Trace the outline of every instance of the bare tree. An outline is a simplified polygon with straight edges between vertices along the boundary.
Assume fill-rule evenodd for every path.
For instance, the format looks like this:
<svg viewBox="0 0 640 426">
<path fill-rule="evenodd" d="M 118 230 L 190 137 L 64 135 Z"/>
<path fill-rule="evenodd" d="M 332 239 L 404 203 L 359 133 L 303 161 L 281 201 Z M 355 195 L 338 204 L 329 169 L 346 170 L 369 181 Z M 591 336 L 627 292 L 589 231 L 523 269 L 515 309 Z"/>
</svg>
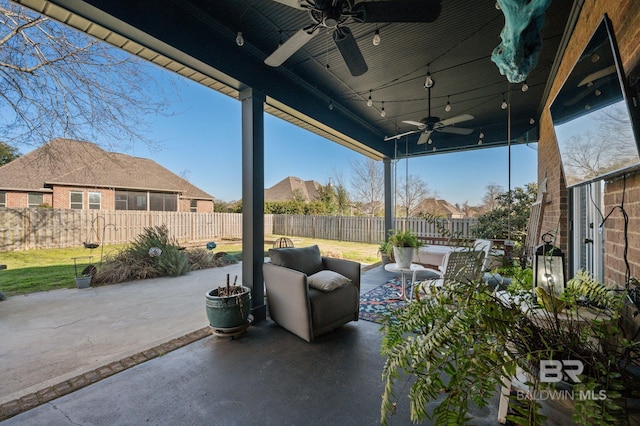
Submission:
<svg viewBox="0 0 640 426">
<path fill-rule="evenodd" d="M 482 199 L 483 204 L 483 208 L 488 211 L 492 210 L 498 206 L 497 197 L 503 193 L 504 193 L 504 189 L 502 186 L 495 183 L 491 183 L 486 186 L 486 192 Z"/>
<path fill-rule="evenodd" d="M 146 117 L 164 112 L 168 104 L 164 94 L 150 74 L 152 65 L 112 46 L 5 0 L 0 0 L 0 128 L 7 143 L 30 145 L 36 147 L 56 137 L 66 137 L 112 145 L 141 141 L 153 145 L 144 135 L 146 128 Z"/>
<path fill-rule="evenodd" d="M 565 176 L 569 185 L 623 168 L 637 162 L 638 158 L 630 124 L 627 114 L 622 103 L 618 103 L 593 113 L 589 118 L 595 124 L 594 129 L 590 130 L 575 125 L 575 131 L 564 143 L 559 146 L 562 154 Z"/>
<path fill-rule="evenodd" d="M 419 206 L 422 201 L 430 196 L 430 191 L 427 183 L 419 177 L 414 175 L 409 175 L 408 178 L 401 180 L 398 185 L 397 196 L 404 211 L 406 217 L 413 217 L 417 215 Z"/>
<path fill-rule="evenodd" d="M 352 174 L 351 183 L 354 199 L 360 203 L 363 213 L 369 216 L 373 216 L 381 210 L 383 205 L 384 191 L 384 169 L 382 163 L 369 158 L 363 158 L 362 160 L 351 163 Z"/>
</svg>

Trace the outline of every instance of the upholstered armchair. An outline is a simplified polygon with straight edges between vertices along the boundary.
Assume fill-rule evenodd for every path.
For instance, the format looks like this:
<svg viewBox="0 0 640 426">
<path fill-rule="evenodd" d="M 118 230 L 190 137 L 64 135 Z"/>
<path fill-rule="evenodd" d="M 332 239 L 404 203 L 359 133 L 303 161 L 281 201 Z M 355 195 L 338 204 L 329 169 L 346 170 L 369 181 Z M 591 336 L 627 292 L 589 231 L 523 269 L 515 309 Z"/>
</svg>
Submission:
<svg viewBox="0 0 640 426">
<path fill-rule="evenodd" d="M 263 269 L 269 313 L 272 320 L 284 328 L 309 342 L 320 335 L 330 331 L 350 321 L 357 321 L 359 316 L 360 272 L 360 264 L 352 261 L 323 257 L 317 246 L 300 248 L 285 248 L 269 249 L 270 263 L 264 263 Z"/>
</svg>

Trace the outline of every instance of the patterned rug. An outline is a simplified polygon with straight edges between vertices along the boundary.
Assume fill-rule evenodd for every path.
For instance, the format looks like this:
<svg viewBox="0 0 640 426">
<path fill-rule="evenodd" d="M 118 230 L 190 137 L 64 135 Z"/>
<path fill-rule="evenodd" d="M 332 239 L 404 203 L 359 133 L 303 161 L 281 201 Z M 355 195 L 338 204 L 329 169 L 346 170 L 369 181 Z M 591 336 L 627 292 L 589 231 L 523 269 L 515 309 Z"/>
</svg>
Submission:
<svg viewBox="0 0 640 426">
<path fill-rule="evenodd" d="M 377 287 L 370 291 L 360 296 L 360 303 L 359 318 L 363 320 L 379 323 L 384 322 L 385 315 L 396 309 L 403 307 L 408 301 L 399 298 L 402 287 L 400 278 L 395 278 L 390 281 Z M 408 281 L 406 290 L 408 296 L 413 290 L 413 284 Z"/>
</svg>

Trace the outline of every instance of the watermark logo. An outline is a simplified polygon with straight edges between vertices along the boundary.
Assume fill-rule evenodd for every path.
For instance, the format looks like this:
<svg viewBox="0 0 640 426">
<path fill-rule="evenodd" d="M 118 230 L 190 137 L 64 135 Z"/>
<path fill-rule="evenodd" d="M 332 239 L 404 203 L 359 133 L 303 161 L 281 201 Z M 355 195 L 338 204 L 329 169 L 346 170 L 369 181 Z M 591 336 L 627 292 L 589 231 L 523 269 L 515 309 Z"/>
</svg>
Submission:
<svg viewBox="0 0 640 426">
<path fill-rule="evenodd" d="M 580 383 L 579 375 L 583 373 L 584 367 L 582 361 L 578 360 L 540 360 L 540 382 L 545 383 L 557 383 L 563 380 L 569 380 L 573 383 Z"/>
<path fill-rule="evenodd" d="M 539 366 L 539 381 L 542 383 L 558 383 L 562 381 L 569 381 L 575 384 L 582 383 L 579 377 L 584 370 L 584 365 L 582 361 L 578 360 L 541 360 Z M 605 390 L 581 390 L 577 391 L 571 390 L 544 389 L 533 391 L 517 391 L 517 398 L 521 400 L 590 400 L 594 401 L 607 399 L 607 394 Z"/>
</svg>

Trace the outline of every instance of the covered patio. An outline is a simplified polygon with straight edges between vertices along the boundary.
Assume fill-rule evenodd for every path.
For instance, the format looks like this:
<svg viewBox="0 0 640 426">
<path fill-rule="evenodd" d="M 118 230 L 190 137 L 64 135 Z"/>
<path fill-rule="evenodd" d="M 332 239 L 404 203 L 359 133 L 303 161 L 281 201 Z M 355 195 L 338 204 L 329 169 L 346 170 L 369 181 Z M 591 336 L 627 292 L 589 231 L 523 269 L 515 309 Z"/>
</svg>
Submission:
<svg viewBox="0 0 640 426">
<path fill-rule="evenodd" d="M 380 324 L 363 320 L 350 323 L 309 343 L 267 320 L 250 327 L 246 334 L 234 340 L 213 336 L 205 329 L 206 317 L 201 299 L 208 282 L 228 272 L 237 273 L 239 264 L 221 269 L 202 270 L 179 278 L 159 278 L 157 283 L 127 283 L 90 290 L 60 290 L 46 297 L 24 299 L 2 308 L 12 315 L 4 320 L 3 331 L 12 356 L 3 360 L 6 369 L 31 378 L 38 376 L 37 370 L 25 374 L 24 369 L 40 370 L 53 360 L 69 359 L 69 369 L 65 370 L 60 360 L 48 368 L 58 376 L 30 387 L 29 392 L 14 392 L 19 401 L 9 402 L 0 394 L 0 415 L 6 425 L 42 424 L 55 425 L 80 424 L 140 424 L 171 425 L 180 424 L 265 425 L 321 425 L 330 424 L 367 425 L 380 424 L 381 373 L 384 359 L 380 352 Z M 361 285 L 363 294 L 396 276 L 379 266 L 363 271 Z M 487 408 L 472 408 L 473 425 L 497 425 L 498 392 Z M 408 401 L 401 397 L 390 424 L 410 425 Z M 24 339 L 35 339 L 45 350 L 23 354 L 15 333 L 25 334 Z M 174 299 L 185 289 L 196 290 L 197 311 Z M 175 340 L 177 319 L 168 324 L 163 318 L 182 318 L 182 329 L 194 331 Z M 153 300 L 153 309 L 142 316 L 136 299 Z M 97 319 L 92 305 L 109 305 Z M 562 425 L 564 417 L 554 411 L 552 424 Z M 57 327 L 55 332 L 30 323 L 46 323 Z M 78 344 L 79 336 L 87 336 L 91 343 Z M 156 288 L 163 287 L 165 297 L 158 297 Z M 74 301 L 88 307 L 84 314 Z M 158 346 L 148 343 L 149 339 L 164 343 Z M 109 348 L 96 355 L 105 344 Z M 94 329 L 101 321 L 103 330 Z M 70 323 L 70 308 L 75 319 Z M 14 412 L 19 406 L 29 408 Z"/>
<path fill-rule="evenodd" d="M 640 8 L 635 1 L 553 1 L 543 14 L 546 21 L 540 36 L 542 43 L 537 65 L 516 83 L 509 83 L 490 59 L 504 24 L 504 13 L 494 0 L 470 2 L 462 0 L 424 1 L 439 11 L 418 23 L 402 22 L 399 11 L 391 24 L 379 17 L 368 22 L 345 22 L 364 60 L 354 72 L 353 53 L 345 53 L 334 41 L 336 28 L 327 15 L 321 19 L 299 7 L 309 2 L 260 0 L 252 1 L 164 0 L 148 3 L 99 0 L 19 0 L 24 5 L 239 100 L 242 104 L 243 206 L 243 284 L 252 288 L 254 304 L 251 310 L 257 322 L 247 339 L 230 345 L 209 338 L 170 356 L 174 364 L 157 385 L 177 389 L 162 396 L 146 388 L 145 401 L 155 401 L 155 409 L 171 398 L 177 418 L 189 419 L 187 412 L 204 419 L 207 410 L 248 415 L 246 423 L 234 417 L 208 419 L 221 424 L 266 424 L 274 408 L 273 424 L 324 423 L 320 413 L 332 412 L 329 423 L 372 424 L 378 421 L 380 378 L 379 334 L 377 325 L 363 322 L 347 326 L 309 346 L 268 322 L 263 290 L 264 112 L 272 114 L 385 163 L 385 228 L 393 228 L 393 177 L 395 160 L 408 156 L 434 155 L 538 141 L 538 185 L 547 193 L 542 232 L 557 230 L 556 244 L 568 253 L 568 271 L 576 271 L 586 256 L 579 236 L 574 235 L 575 193 L 567 189 L 549 108 L 581 51 L 606 12 L 612 20 L 623 68 L 631 86 L 637 88 L 637 77 L 632 78 L 640 62 Z M 586 252 L 595 259 L 584 264 L 598 266 L 604 280 L 623 286 L 640 273 L 640 248 L 636 243 L 640 232 L 629 228 L 616 212 L 622 197 L 625 217 L 640 218 L 639 174 L 631 173 L 602 185 L 602 211 L 615 210 L 612 220 L 598 227 L 602 250 Z M 277 67 L 264 63 L 285 41 L 318 18 L 325 24 Z M 234 360 L 225 371 L 180 369 L 202 362 L 200 349 Z M 150 364 L 113 394 L 126 398 L 126 394 L 139 392 L 141 378 L 155 376 L 162 367 Z M 229 388 L 206 387 L 221 380 L 233 381 L 229 389 L 250 396 L 246 405 L 223 402 Z M 495 423 L 495 412 L 478 413 L 478 422 Z M 362 276 L 370 284 L 384 282 L 370 271 Z M 85 401 L 94 409 L 102 403 L 88 392 Z M 332 373 L 308 377 L 318 364 Z M 407 424 L 408 414 L 399 407 L 398 424 Z M 234 372 L 240 357 L 245 359 L 242 376 Z M 186 398 L 175 408 L 176 393 Z M 284 380 L 286 392 L 278 390 L 279 380 Z M 200 390 L 210 396 L 198 400 Z M 201 401 L 191 407 L 191 398 Z M 203 365 L 215 365 L 217 358 Z M 380 44 L 372 41 L 379 34 Z"/>
</svg>

